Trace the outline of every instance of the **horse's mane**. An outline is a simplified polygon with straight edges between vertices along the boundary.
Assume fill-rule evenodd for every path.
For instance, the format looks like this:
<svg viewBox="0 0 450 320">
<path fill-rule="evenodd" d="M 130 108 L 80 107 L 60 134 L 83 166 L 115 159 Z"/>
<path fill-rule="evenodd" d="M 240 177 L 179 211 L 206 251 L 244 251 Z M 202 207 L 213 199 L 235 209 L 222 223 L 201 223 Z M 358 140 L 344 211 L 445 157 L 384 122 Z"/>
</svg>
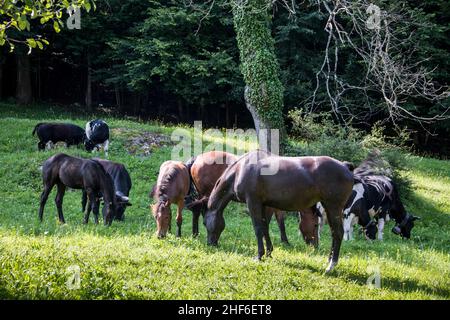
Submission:
<svg viewBox="0 0 450 320">
<path fill-rule="evenodd" d="M 159 197 L 166 193 L 169 186 L 176 178 L 178 175 L 180 171 L 177 166 L 172 166 L 168 168 L 168 169 L 165 173 L 159 185 L 158 186 L 157 193 L 158 197 Z"/>
<path fill-rule="evenodd" d="M 263 152 L 267 154 L 267 155 L 271 155 L 273 154 L 265 150 L 260 149 L 256 149 L 242 155 L 234 162 L 227 167 L 219 178 L 216 182 L 212 191 L 209 198 L 208 205 L 209 206 L 210 202 L 215 200 L 215 197 L 217 197 L 216 192 L 214 192 L 222 182 L 223 178 L 228 176 L 228 174 L 241 160 L 246 159 L 251 155 L 255 153 L 256 152 Z"/>
<path fill-rule="evenodd" d="M 105 169 L 101 163 L 96 159 L 89 159 L 92 161 L 97 164 L 97 165 L 100 169 L 100 171 L 104 174 L 106 181 L 107 179 L 107 183 L 106 187 L 105 185 L 102 187 L 111 188 L 112 188 L 112 197 L 111 201 L 114 202 L 115 200 L 114 194 L 115 190 L 114 182 L 111 176 Z M 103 196 L 105 196 L 104 194 Z"/>
</svg>

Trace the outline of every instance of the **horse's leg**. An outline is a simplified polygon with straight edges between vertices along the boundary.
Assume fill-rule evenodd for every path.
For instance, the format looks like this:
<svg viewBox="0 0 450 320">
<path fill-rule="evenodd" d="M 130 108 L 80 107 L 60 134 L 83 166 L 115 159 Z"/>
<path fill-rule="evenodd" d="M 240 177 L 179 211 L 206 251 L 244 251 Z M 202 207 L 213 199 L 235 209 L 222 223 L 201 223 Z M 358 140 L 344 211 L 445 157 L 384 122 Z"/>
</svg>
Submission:
<svg viewBox="0 0 450 320">
<path fill-rule="evenodd" d="M 264 214 L 262 217 L 263 219 L 264 227 L 263 231 L 264 237 L 266 244 L 266 256 L 269 257 L 270 257 L 273 250 L 273 245 L 270 238 L 269 227 L 270 221 Z M 265 212 L 264 208 L 261 212 Z"/>
<path fill-rule="evenodd" d="M 192 212 L 193 213 L 192 224 L 192 231 L 193 237 L 197 237 L 199 233 L 198 225 L 199 221 L 199 217 L 201 213 L 201 209 L 195 208 L 194 208 Z"/>
<path fill-rule="evenodd" d="M 86 189 L 87 196 L 88 200 L 88 203 L 85 210 L 85 213 L 83 221 L 84 224 L 87 224 L 89 220 L 89 216 L 92 208 L 93 201 L 95 196 L 92 190 L 90 189 Z"/>
<path fill-rule="evenodd" d="M 82 193 L 82 203 L 81 201 L 82 208 L 82 212 L 85 212 L 87 201 L 87 194 L 85 190 L 83 188 Z"/>
<path fill-rule="evenodd" d="M 43 213 L 45 205 L 47 201 L 49 195 L 53 187 L 53 184 L 46 184 L 45 183 L 43 192 L 41 193 L 40 202 L 39 215 L 39 219 L 42 223 L 43 217 Z"/>
<path fill-rule="evenodd" d="M 182 220 L 182 212 L 184 205 L 184 199 L 183 199 L 177 203 L 177 214 L 176 218 L 177 228 L 176 236 L 179 237 L 181 237 L 181 232 Z"/>
<path fill-rule="evenodd" d="M 344 232 L 342 218 L 342 209 L 344 208 L 339 208 L 330 204 L 324 204 L 323 202 L 327 216 L 328 223 L 330 227 L 332 238 L 332 245 L 329 257 L 329 264 L 326 270 L 326 274 L 327 273 L 331 272 L 338 262 L 340 249 Z"/>
<path fill-rule="evenodd" d="M 98 197 L 94 197 L 93 201 L 91 201 L 92 205 L 92 211 L 94 215 L 94 221 L 97 226 L 99 222 L 99 202 L 100 202 Z"/>
<path fill-rule="evenodd" d="M 60 182 L 60 183 L 57 184 L 57 194 L 55 198 L 55 203 L 57 208 L 59 220 L 60 223 L 63 224 L 65 223 L 65 220 L 63 215 L 62 206 L 64 196 L 66 188 L 66 186 Z"/>
<path fill-rule="evenodd" d="M 285 213 L 280 211 L 276 211 L 275 213 L 275 217 L 280 231 L 281 242 L 286 244 L 290 244 L 289 243 L 286 232 L 285 225 Z"/>
<path fill-rule="evenodd" d="M 264 255 L 265 251 L 264 247 L 263 238 L 265 234 L 264 231 L 267 226 L 267 220 L 263 221 L 263 206 L 259 201 L 251 199 L 247 199 L 247 205 L 252 221 L 255 233 L 257 239 L 258 251 L 258 255 L 256 258 L 260 261 Z"/>
</svg>

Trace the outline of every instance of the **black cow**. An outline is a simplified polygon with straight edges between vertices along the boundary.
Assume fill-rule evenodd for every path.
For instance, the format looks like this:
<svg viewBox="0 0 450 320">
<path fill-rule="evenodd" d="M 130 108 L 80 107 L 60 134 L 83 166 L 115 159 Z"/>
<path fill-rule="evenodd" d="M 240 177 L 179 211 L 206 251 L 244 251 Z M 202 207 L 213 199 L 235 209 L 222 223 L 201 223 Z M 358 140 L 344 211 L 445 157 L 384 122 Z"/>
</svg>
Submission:
<svg viewBox="0 0 450 320">
<path fill-rule="evenodd" d="M 85 147 L 87 151 L 91 151 L 95 149 L 100 150 L 98 149 L 102 146 L 104 150 L 106 156 L 108 156 L 109 140 L 109 127 L 106 122 L 100 119 L 96 119 L 86 123 L 86 132 Z"/>
<path fill-rule="evenodd" d="M 84 142 L 85 132 L 82 128 L 78 126 L 73 124 L 63 123 L 38 123 L 34 128 L 32 134 L 34 137 L 35 133 L 39 139 L 38 148 L 40 150 L 44 150 L 47 143 L 65 142 L 67 146 L 80 144 Z"/>
<path fill-rule="evenodd" d="M 132 185 L 130 176 L 128 172 L 123 164 L 117 163 L 111 161 L 95 158 L 94 159 L 92 159 L 102 165 L 105 170 L 111 177 L 114 183 L 116 199 L 116 210 L 115 219 L 122 221 L 124 220 L 124 214 L 126 207 L 132 205 L 129 201 L 129 193 L 131 189 Z M 83 213 L 87 202 L 87 194 L 83 189 L 82 202 L 82 207 Z M 103 206 L 103 214 L 105 208 Z"/>
</svg>

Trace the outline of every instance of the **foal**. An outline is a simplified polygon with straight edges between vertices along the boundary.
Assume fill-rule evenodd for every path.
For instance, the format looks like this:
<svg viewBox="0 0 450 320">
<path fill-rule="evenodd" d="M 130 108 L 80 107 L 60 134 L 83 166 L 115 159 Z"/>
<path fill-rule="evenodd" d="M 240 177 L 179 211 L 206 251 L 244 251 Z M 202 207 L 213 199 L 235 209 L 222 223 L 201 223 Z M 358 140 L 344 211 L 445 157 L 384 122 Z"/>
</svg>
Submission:
<svg viewBox="0 0 450 320">
<path fill-rule="evenodd" d="M 151 206 L 152 212 L 157 224 L 157 232 L 158 238 L 164 238 L 170 229 L 171 221 L 171 212 L 170 208 L 172 203 L 177 204 L 177 215 L 176 219 L 177 223 L 177 229 L 176 236 L 181 238 L 182 212 L 184 205 L 184 199 L 188 192 L 190 182 L 188 169 L 182 162 L 168 160 L 161 165 L 156 185 L 152 189 L 150 195 L 156 203 Z"/>
<path fill-rule="evenodd" d="M 92 210 L 95 216 L 95 223 L 98 224 L 99 204 L 99 193 L 102 193 L 105 204 L 105 210 L 104 225 L 110 225 L 114 217 L 116 205 L 114 194 L 114 185 L 111 178 L 97 161 L 73 157 L 62 153 L 50 157 L 44 163 L 42 169 L 42 173 L 44 188 L 40 199 L 39 218 L 42 222 L 44 208 L 49 195 L 54 185 L 57 185 L 57 194 L 55 200 L 60 223 L 65 223 L 62 208 L 63 198 L 67 187 L 75 189 L 85 189 L 90 203 L 86 208 L 84 219 L 84 223 L 88 222 L 90 211 Z"/>
</svg>

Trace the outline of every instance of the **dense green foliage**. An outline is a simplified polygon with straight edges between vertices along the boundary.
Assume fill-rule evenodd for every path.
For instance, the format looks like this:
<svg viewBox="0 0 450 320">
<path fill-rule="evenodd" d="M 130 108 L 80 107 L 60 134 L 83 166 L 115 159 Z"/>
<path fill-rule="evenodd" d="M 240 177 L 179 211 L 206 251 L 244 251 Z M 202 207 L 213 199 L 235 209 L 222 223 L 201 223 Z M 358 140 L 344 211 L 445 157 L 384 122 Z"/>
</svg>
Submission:
<svg viewBox="0 0 450 320">
<path fill-rule="evenodd" d="M 159 165 L 170 157 L 170 147 L 155 148 L 149 156 L 128 153 L 133 136 L 142 136 L 150 132 L 169 135 L 175 127 L 144 123 L 110 117 L 105 114 L 81 114 L 73 110 L 64 112 L 59 108 L 46 105 L 17 108 L 13 105 L 0 104 L 0 204 L 0 298 L 61 299 L 218 299 L 422 299 L 449 299 L 450 276 L 448 266 L 450 262 L 448 244 L 450 237 L 450 162 L 409 156 L 405 174 L 410 176 L 414 184 L 414 192 L 403 199 L 407 210 L 422 217 L 415 227 L 411 241 L 404 241 L 390 232 L 392 221 L 386 225 L 384 241 L 367 242 L 356 232 L 356 240 L 343 243 L 340 261 L 332 275 L 323 275 L 331 241 L 328 226 L 322 234 L 320 248 L 316 251 L 306 246 L 298 234 L 297 219 L 291 216 L 287 220 L 287 233 L 291 243 L 289 247 L 281 245 L 276 223 L 272 222 L 271 233 L 275 247 L 272 258 L 258 263 L 252 259 L 256 252 L 256 243 L 250 219 L 242 205 L 231 203 L 225 212 L 226 227 L 217 249 L 206 246 L 206 230 L 200 224 L 200 236 L 194 240 L 190 235 L 191 213 L 184 211 L 183 238 L 178 239 L 171 235 L 165 240 L 158 240 L 155 235 L 156 225 L 150 214 L 148 192 L 157 176 Z M 39 121 L 65 121 L 83 125 L 86 120 L 94 117 L 104 117 L 111 126 L 112 142 L 110 149 L 110 159 L 124 163 L 130 172 L 133 183 L 131 194 L 132 207 L 128 208 L 124 223 L 115 222 L 109 227 L 82 224 L 79 191 L 66 192 L 63 207 L 67 224 L 62 226 L 57 223 L 55 206 L 52 200 L 55 190 L 50 196 L 44 215 L 44 222 L 40 224 L 37 217 L 38 201 L 41 190 L 41 174 L 38 166 L 57 151 L 79 156 L 92 156 L 80 148 L 59 149 L 42 152 L 37 151 L 37 139 L 30 134 L 34 126 Z M 80 289 L 70 289 L 67 285 L 73 265 L 80 268 Z M 369 288 L 365 283 L 376 267 L 381 271 L 381 289 Z M 205 143 L 213 139 L 205 134 Z"/>
<path fill-rule="evenodd" d="M 295 14 L 291 14 L 278 4 L 269 12 L 256 11 L 247 34 L 236 35 L 234 22 L 244 21 L 233 18 L 232 1 L 216 1 L 214 7 L 202 1 L 194 1 L 195 6 L 189 6 L 186 1 L 166 0 L 123 1 L 115 0 L 96 0 L 96 10 L 84 11 L 81 17 L 81 30 L 69 30 L 65 27 L 56 35 L 51 24 L 33 23 L 28 36 L 40 36 L 51 42 L 44 50 L 33 50 L 29 57 L 31 61 L 30 75 L 34 100 L 74 104 L 82 110 L 85 104 L 88 69 L 92 72 L 92 105 L 107 107 L 118 113 L 176 122 L 189 122 L 202 118 L 205 126 L 233 127 L 252 127 L 253 122 L 244 102 L 244 83 L 250 80 L 261 81 L 269 76 L 282 80 L 267 83 L 271 108 L 262 112 L 281 121 L 280 109 L 285 117 L 290 109 L 305 109 L 316 86 L 316 71 L 322 66 L 327 35 L 324 29 L 328 16 L 312 1 L 296 1 Z M 403 31 L 407 40 L 401 45 L 419 44 L 419 50 L 410 57 L 411 63 L 422 60 L 438 84 L 447 85 L 450 68 L 448 53 L 450 45 L 448 24 L 449 18 L 448 2 L 443 0 L 422 2 L 403 0 L 399 1 L 374 1 L 385 9 L 401 7 L 423 23 L 422 28 L 415 25 Z M 430 132 L 425 132 L 420 124 L 405 120 L 399 120 L 400 127 L 408 127 L 411 131 L 411 139 L 418 150 L 449 155 L 449 120 L 423 126 Z M 358 91 L 351 91 L 342 99 L 352 112 L 363 117 L 365 121 L 354 119 L 352 125 L 370 132 L 372 124 L 387 118 L 384 112 L 372 112 L 368 105 L 378 106 L 384 102 L 378 94 L 370 94 L 366 97 Z M 3 46 L 0 55 L 0 99 L 13 98 L 16 94 L 17 50 L 12 54 Z M 349 83 L 358 85 L 364 72 L 363 64 L 352 51 L 341 47 L 338 70 L 339 76 Z M 428 117 L 441 113 L 448 103 L 443 106 L 412 97 L 403 106 L 418 115 Z M 258 28 L 264 31 L 261 53 L 240 62 L 239 43 L 252 46 Z M 331 112 L 326 97 L 326 87 L 319 86 L 314 112 Z M 264 100 L 263 95 L 253 90 L 255 100 Z M 394 136 L 398 134 L 389 128 L 384 134 Z M 262 64 L 267 70 L 260 74 Z M 267 27 L 271 28 L 270 36 Z"/>
</svg>

